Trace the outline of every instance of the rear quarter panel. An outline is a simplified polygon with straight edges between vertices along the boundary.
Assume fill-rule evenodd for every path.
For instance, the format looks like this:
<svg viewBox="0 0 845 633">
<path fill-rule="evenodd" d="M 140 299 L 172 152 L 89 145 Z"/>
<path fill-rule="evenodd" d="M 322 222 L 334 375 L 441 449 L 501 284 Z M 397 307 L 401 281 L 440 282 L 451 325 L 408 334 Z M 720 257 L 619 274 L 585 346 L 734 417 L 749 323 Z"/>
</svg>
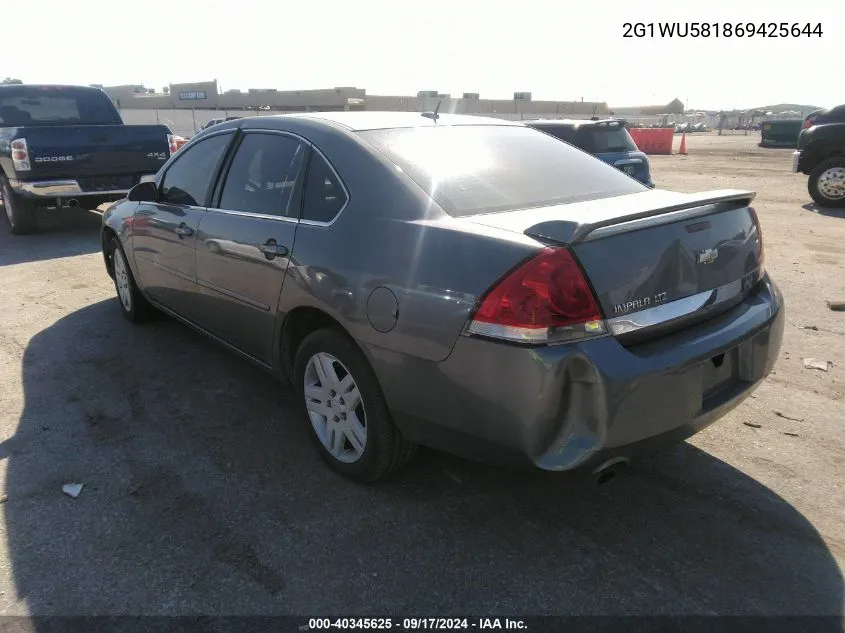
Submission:
<svg viewBox="0 0 845 633">
<path fill-rule="evenodd" d="M 434 361 L 448 357 L 479 296 L 502 275 L 540 246 L 527 236 L 470 224 L 450 217 L 382 155 L 374 152 L 359 138 L 347 133 L 328 133 L 302 125 L 299 131 L 325 154 L 349 190 L 349 203 L 330 227 L 300 223 L 279 307 L 281 316 L 300 306 L 319 308 L 337 320 L 358 342 Z M 394 296 L 398 317 L 390 331 L 380 331 L 372 325 L 390 319 L 390 297 L 381 308 L 369 301 L 375 288 L 386 288 Z"/>
</svg>

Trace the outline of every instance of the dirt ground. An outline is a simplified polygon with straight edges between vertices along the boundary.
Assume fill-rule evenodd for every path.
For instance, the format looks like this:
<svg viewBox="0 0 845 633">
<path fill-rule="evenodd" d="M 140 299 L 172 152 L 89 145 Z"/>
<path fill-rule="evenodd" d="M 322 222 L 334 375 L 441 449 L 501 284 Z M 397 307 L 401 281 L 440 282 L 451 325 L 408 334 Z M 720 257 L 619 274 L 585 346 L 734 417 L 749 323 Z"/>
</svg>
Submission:
<svg viewBox="0 0 845 633">
<path fill-rule="evenodd" d="M 42 234 L 15 238 L 0 221 L 0 486 L 0 612 L 4 614 L 254 614 L 435 616 L 453 614 L 843 614 L 843 563 L 845 559 L 845 405 L 845 313 L 829 311 L 825 300 L 845 300 L 845 214 L 814 208 L 806 190 L 807 177 L 789 173 L 790 150 L 760 150 L 755 136 L 688 136 L 688 156 L 652 157 L 652 167 L 658 187 L 684 191 L 731 188 L 754 189 L 765 240 L 767 267 L 786 297 L 787 323 L 782 355 L 772 375 L 746 404 L 689 441 L 638 463 L 626 475 L 600 487 L 548 473 L 500 470 L 422 451 L 406 471 L 379 487 L 361 487 L 334 476 L 315 456 L 303 424 L 292 416 L 291 395 L 268 376 L 171 320 L 135 327 L 122 319 L 98 249 L 98 215 L 78 212 L 50 218 Z M 803 357 L 833 361 L 828 372 L 803 368 Z M 85 484 L 77 499 L 62 494 L 63 483 Z"/>
</svg>

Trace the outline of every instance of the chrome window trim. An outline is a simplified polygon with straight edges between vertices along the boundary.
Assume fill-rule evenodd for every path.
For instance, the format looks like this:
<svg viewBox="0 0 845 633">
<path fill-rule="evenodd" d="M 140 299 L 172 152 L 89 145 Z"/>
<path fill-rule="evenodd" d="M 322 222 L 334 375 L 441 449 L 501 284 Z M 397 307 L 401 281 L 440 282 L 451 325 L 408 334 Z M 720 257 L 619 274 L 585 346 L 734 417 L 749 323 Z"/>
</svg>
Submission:
<svg viewBox="0 0 845 633">
<path fill-rule="evenodd" d="M 300 224 L 300 218 L 294 217 L 277 215 L 246 211 L 232 210 L 219 207 L 210 206 L 205 208 L 208 213 L 215 213 L 260 219 L 269 219 L 283 221 L 295 224 Z M 255 133 L 268 134 L 293 138 L 302 144 L 312 149 L 314 147 L 312 143 L 303 137 L 295 133 L 282 130 L 276 130 L 260 128 L 238 128 L 244 136 Z M 225 175 L 225 179 L 219 193 L 219 197 L 222 197 L 229 171 L 227 170 Z M 232 159 L 236 158 L 240 145 L 239 144 Z M 305 184 L 303 182 L 303 194 Z"/>
<path fill-rule="evenodd" d="M 207 208 L 203 206 L 178 204 L 170 202 L 163 201 L 161 202 L 143 202 L 138 204 L 145 205 L 149 205 L 159 207 L 165 207 L 165 211 L 169 208 L 181 209 L 193 211 L 200 213 L 204 212 Z M 155 214 L 157 210 L 151 209 L 146 209 L 142 206 L 137 208 L 133 215 L 150 216 Z"/>
<path fill-rule="evenodd" d="M 275 220 L 295 224 L 299 224 L 300 220 L 286 216 L 275 215 L 226 209 L 215 207 L 206 207 L 205 209 L 207 213 L 213 213 L 261 219 Z"/>
<path fill-rule="evenodd" d="M 239 128 L 228 128 L 226 129 L 217 131 L 204 135 L 200 138 L 193 137 L 175 153 L 171 155 L 167 162 L 163 165 L 157 173 L 154 181 L 158 190 L 160 190 L 167 173 L 178 160 L 187 153 L 186 150 L 195 146 L 208 139 L 226 134 L 235 134 Z"/>
<path fill-rule="evenodd" d="M 237 127 L 213 132 L 203 136 L 198 142 L 216 136 L 240 131 L 244 135 L 252 133 L 266 133 L 291 137 L 305 144 L 323 159 L 339 183 L 347 199 L 330 222 L 324 222 L 299 218 L 291 218 L 287 216 L 279 216 L 223 209 L 215 207 L 201 207 L 207 211 L 265 219 L 273 219 L 306 225 L 326 228 L 334 225 L 349 205 L 351 198 L 350 191 L 333 164 L 319 147 L 308 139 L 294 132 L 283 130 L 263 128 L 245 128 Z M 156 182 L 157 186 L 161 186 L 168 170 L 176 160 L 172 160 L 169 164 L 164 165 Z M 307 173 L 306 180 L 303 184 L 303 200 L 307 183 Z M 180 151 L 188 147 L 187 143 Z M 170 157 L 175 159 L 178 153 Z"/>
<path fill-rule="evenodd" d="M 350 193 L 345 183 L 338 173 L 334 166 L 322 151 L 317 146 L 312 143 L 310 148 L 324 160 L 338 181 L 346 196 L 346 200 L 342 206 L 331 221 L 325 222 L 305 219 L 304 217 L 300 219 L 300 224 L 311 226 L 324 227 L 330 227 L 338 220 L 350 203 L 351 197 Z M 307 176 L 306 181 L 303 186 L 303 203 L 306 187 L 307 189 Z"/>
</svg>

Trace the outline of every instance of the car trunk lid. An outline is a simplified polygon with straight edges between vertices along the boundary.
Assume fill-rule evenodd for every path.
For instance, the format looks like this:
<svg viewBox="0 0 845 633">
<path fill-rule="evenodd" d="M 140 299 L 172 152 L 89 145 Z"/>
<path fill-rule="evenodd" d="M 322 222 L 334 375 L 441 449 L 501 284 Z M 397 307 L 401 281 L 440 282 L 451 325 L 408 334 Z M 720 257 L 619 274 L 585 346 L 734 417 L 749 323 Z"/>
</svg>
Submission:
<svg viewBox="0 0 845 633">
<path fill-rule="evenodd" d="M 650 191 L 629 195 L 557 206 L 468 217 L 470 221 L 502 229 L 521 232 L 544 243 L 568 245 L 585 271 L 614 335 L 627 336 L 679 324 L 727 309 L 741 300 L 762 274 L 762 244 L 755 214 L 749 206 L 755 193 L 737 190 L 724 190 L 695 194 L 683 194 L 665 191 Z"/>
</svg>

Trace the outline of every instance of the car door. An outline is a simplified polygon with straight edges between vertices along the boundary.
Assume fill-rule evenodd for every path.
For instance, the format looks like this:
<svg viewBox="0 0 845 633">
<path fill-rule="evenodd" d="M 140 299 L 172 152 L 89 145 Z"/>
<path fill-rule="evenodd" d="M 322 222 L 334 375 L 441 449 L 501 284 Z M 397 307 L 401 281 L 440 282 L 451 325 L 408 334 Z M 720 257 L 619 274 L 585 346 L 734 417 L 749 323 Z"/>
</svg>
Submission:
<svg viewBox="0 0 845 633">
<path fill-rule="evenodd" d="M 196 314 L 193 298 L 197 295 L 195 256 L 196 234 L 223 158 L 234 134 L 230 132 L 205 138 L 185 150 L 175 159 L 158 180 L 158 200 L 154 202 L 142 202 L 134 214 L 132 248 L 142 286 L 153 299 L 185 318 L 193 319 Z"/>
<path fill-rule="evenodd" d="M 241 136 L 211 204 L 201 222 L 196 253 L 197 277 L 203 297 L 204 306 L 200 324 L 210 332 L 263 363 L 270 364 L 277 307 L 297 230 L 305 165 L 309 151 L 308 143 L 290 134 L 267 131 L 246 131 Z"/>
</svg>

